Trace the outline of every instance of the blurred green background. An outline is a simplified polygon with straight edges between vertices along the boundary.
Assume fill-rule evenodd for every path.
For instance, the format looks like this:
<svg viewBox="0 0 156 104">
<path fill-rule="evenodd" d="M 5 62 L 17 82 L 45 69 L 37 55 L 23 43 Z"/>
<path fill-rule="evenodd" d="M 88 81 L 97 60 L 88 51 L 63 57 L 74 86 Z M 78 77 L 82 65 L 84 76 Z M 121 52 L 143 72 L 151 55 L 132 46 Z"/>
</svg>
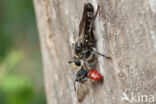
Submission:
<svg viewBox="0 0 156 104">
<path fill-rule="evenodd" d="M 43 78 L 41 55 L 39 43 L 39 39 L 37 31 L 36 23 L 33 5 L 33 1 L 31 0 L 0 0 L 0 104 L 46 104 L 45 97 Z"/>
</svg>

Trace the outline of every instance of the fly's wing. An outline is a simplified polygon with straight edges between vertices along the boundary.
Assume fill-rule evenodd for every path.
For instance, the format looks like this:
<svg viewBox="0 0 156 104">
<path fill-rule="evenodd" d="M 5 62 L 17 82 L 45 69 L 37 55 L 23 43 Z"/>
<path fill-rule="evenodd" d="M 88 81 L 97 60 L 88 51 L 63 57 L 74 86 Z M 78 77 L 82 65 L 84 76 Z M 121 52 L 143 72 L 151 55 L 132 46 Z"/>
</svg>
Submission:
<svg viewBox="0 0 156 104">
<path fill-rule="evenodd" d="M 96 39 L 94 35 L 95 23 L 94 25 L 95 21 L 95 20 L 99 11 L 100 7 L 98 4 L 97 10 L 94 15 L 91 25 L 90 34 L 90 40 L 91 38 L 90 45 L 91 45 L 95 47 L 96 45 Z"/>
<path fill-rule="evenodd" d="M 79 25 L 79 36 L 81 36 L 81 33 L 82 35 L 85 28 L 86 18 L 87 12 L 86 7 L 86 3 L 84 6 L 83 15 L 81 21 Z"/>
<path fill-rule="evenodd" d="M 99 11 L 100 7 L 98 4 L 97 10 L 94 16 L 94 18 L 91 24 L 92 28 L 93 27 L 95 20 Z"/>
<path fill-rule="evenodd" d="M 85 98 L 87 94 L 88 96 L 89 90 L 88 85 L 85 83 L 81 84 L 80 82 L 79 85 L 76 91 L 77 91 L 76 94 L 77 92 L 77 96 L 78 102 L 82 102 Z"/>
</svg>

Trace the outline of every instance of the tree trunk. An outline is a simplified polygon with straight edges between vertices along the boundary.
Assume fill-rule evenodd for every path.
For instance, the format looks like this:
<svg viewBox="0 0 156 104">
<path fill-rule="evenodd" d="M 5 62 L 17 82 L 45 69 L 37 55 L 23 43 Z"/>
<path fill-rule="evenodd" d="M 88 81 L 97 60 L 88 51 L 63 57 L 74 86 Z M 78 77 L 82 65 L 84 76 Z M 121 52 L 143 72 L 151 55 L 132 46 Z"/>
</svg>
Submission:
<svg viewBox="0 0 156 104">
<path fill-rule="evenodd" d="M 155 95 L 156 91 L 156 0 L 90 0 L 34 0 L 34 4 L 35 8 L 40 38 L 41 47 L 43 59 L 45 81 L 45 85 L 48 104 L 78 104 L 77 100 L 75 90 L 74 92 L 73 84 L 75 72 L 72 68 L 67 62 L 73 57 L 71 42 L 77 39 L 79 30 L 79 25 L 83 12 L 84 3 L 91 2 L 94 6 L 96 11 L 97 5 L 98 3 L 100 6 L 100 10 L 95 22 L 95 33 L 97 40 L 97 50 L 100 52 L 112 57 L 112 60 L 107 60 L 102 57 L 98 56 L 98 69 L 104 77 L 104 82 L 102 85 L 93 87 L 88 85 L 90 91 L 82 103 L 87 104 L 148 104 L 151 102 L 156 103 L 156 99 Z M 143 95 L 147 95 L 145 98 L 141 99 Z M 123 99 L 126 95 L 129 99 Z M 137 95 L 134 100 L 133 95 Z M 152 101 L 152 96 L 155 98 Z"/>
</svg>

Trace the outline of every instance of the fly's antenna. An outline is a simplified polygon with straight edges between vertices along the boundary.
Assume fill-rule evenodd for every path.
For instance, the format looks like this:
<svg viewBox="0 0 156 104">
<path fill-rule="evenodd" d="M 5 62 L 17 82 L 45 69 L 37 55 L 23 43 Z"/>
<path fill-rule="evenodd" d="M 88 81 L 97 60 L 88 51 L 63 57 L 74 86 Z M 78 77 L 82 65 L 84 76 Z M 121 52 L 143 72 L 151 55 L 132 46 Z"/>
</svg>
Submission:
<svg viewBox="0 0 156 104">
<path fill-rule="evenodd" d="M 71 60 L 67 62 L 70 64 L 74 62 L 75 61 Z"/>
</svg>

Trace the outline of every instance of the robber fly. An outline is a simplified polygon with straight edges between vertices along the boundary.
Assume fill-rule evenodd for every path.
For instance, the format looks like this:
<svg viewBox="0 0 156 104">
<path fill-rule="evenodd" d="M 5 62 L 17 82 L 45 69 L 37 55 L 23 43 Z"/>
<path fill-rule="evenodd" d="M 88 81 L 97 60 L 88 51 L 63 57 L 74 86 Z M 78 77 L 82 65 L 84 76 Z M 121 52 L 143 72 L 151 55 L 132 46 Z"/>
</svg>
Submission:
<svg viewBox="0 0 156 104">
<path fill-rule="evenodd" d="M 92 4 L 90 3 L 86 3 L 84 6 L 83 16 L 82 17 L 79 27 L 79 37 L 77 41 L 76 41 L 74 45 L 74 49 L 75 57 L 76 57 L 83 60 L 87 63 L 87 65 L 93 66 L 96 62 L 97 58 L 96 58 L 97 56 L 95 55 L 100 55 L 106 58 L 110 59 L 110 57 L 104 55 L 96 51 L 96 40 L 94 34 L 94 27 L 95 29 L 94 23 L 98 13 L 99 9 L 99 4 L 97 10 L 94 14 L 94 8 Z"/>
<path fill-rule="evenodd" d="M 96 40 L 94 35 L 94 31 L 95 25 L 94 23 L 98 13 L 99 9 L 99 4 L 96 12 L 94 12 L 94 8 L 92 4 L 90 3 L 86 3 L 84 6 L 83 14 L 79 27 L 79 37 L 77 41 L 75 42 L 74 47 L 74 52 L 75 54 L 73 58 L 68 62 L 70 63 L 74 63 L 77 68 L 78 66 L 78 72 L 77 70 L 76 77 L 74 83 L 74 88 L 77 94 L 77 97 L 79 102 L 83 101 L 83 100 L 87 94 L 89 90 L 87 85 L 89 81 L 88 79 L 90 79 L 94 81 L 103 81 L 103 77 L 100 73 L 95 70 L 90 70 L 94 67 L 92 67 L 93 65 L 95 65 L 97 59 L 97 55 L 100 55 L 106 58 L 110 59 L 110 57 L 104 55 L 96 51 Z M 76 82 L 79 82 L 79 87 L 78 85 L 76 89 Z M 91 68 L 88 68 L 88 66 L 91 66 L 91 67 Z"/>
</svg>

